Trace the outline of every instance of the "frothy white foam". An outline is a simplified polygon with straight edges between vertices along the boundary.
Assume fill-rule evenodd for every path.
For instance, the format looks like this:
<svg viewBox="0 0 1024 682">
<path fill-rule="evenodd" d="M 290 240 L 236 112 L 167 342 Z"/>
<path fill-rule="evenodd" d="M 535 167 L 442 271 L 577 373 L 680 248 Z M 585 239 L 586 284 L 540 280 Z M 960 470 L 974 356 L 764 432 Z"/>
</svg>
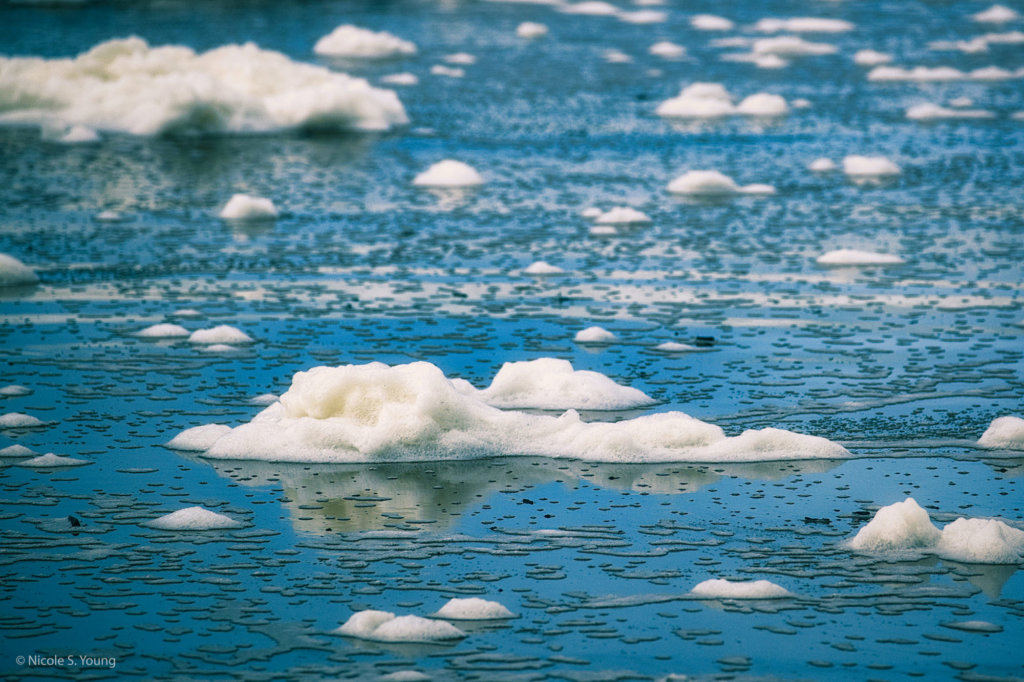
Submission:
<svg viewBox="0 0 1024 682">
<path fill-rule="evenodd" d="M 995 4 L 985 10 L 972 15 L 971 17 L 974 21 L 984 23 L 1004 23 L 1017 20 L 1020 17 L 1019 13 L 1012 9 L 1002 5 Z"/>
<path fill-rule="evenodd" d="M 41 456 L 19 462 L 18 466 L 30 468 L 51 468 L 74 467 L 88 465 L 93 463 L 87 460 L 60 456 L 53 453 L 48 453 Z"/>
<path fill-rule="evenodd" d="M 798 17 L 788 19 L 768 18 L 762 19 L 755 23 L 754 30 L 766 33 L 776 33 L 784 31 L 794 33 L 808 32 L 827 33 L 838 33 L 850 31 L 856 27 L 848 21 L 834 19 L 807 17 Z"/>
<path fill-rule="evenodd" d="M 464 187 L 483 185 L 485 180 L 474 168 L 467 164 L 456 160 L 446 159 L 434 164 L 414 178 L 413 184 L 417 186 L 436 187 Z"/>
<path fill-rule="evenodd" d="M 935 550 L 940 557 L 966 563 L 1003 564 L 1014 564 L 1020 562 L 1024 553 L 1024 532 L 995 519 L 959 518 L 943 528 L 941 536 Z"/>
<path fill-rule="evenodd" d="M 870 49 L 863 49 L 856 52 L 853 59 L 856 64 L 864 66 L 876 66 L 890 63 L 893 60 L 891 55 Z"/>
<path fill-rule="evenodd" d="M 0 387 L 0 396 L 9 397 L 13 397 L 30 395 L 33 391 L 27 387 L 15 384 Z"/>
<path fill-rule="evenodd" d="M 465 75 L 465 70 L 461 68 L 447 66 L 438 64 L 431 67 L 430 73 L 434 75 L 452 78 L 463 78 Z"/>
<path fill-rule="evenodd" d="M 879 509 L 871 521 L 857 532 L 849 544 L 852 549 L 870 551 L 887 551 L 928 548 L 933 547 L 941 536 L 941 532 L 932 524 L 927 511 L 920 507 L 913 498 L 908 498 L 903 502 L 896 503 Z"/>
<path fill-rule="evenodd" d="M 602 224 L 639 224 L 653 222 L 647 214 L 627 206 L 613 208 L 595 217 L 595 222 Z"/>
<path fill-rule="evenodd" d="M 198 531 L 242 528 L 245 524 L 228 516 L 217 513 L 199 506 L 192 506 L 143 523 L 149 527 L 162 530 L 193 530 Z"/>
<path fill-rule="evenodd" d="M 417 48 L 414 43 L 404 40 L 388 32 L 376 32 L 351 25 L 342 25 L 318 40 L 314 47 L 314 53 L 321 55 L 335 57 L 372 59 L 397 57 L 416 54 Z"/>
<path fill-rule="evenodd" d="M 278 216 L 278 212 L 272 201 L 268 198 L 253 196 L 242 193 L 237 193 L 232 196 L 219 213 L 219 218 L 230 220 L 250 221 L 274 219 Z"/>
<path fill-rule="evenodd" d="M 441 642 L 458 640 L 467 637 L 465 633 L 446 621 L 433 620 L 411 615 L 396 617 L 394 613 L 372 610 L 365 610 L 354 613 L 341 627 L 332 632 L 336 634 L 367 640 L 390 642 L 418 642 L 422 643 Z"/>
<path fill-rule="evenodd" d="M 677 59 L 686 55 L 686 48 L 670 41 L 661 41 L 651 45 L 648 50 L 649 54 L 669 59 Z"/>
<path fill-rule="evenodd" d="M 197 344 L 244 344 L 253 343 L 254 339 L 244 332 L 235 327 L 228 325 L 219 325 L 214 327 L 195 331 L 189 337 L 189 342 Z"/>
<path fill-rule="evenodd" d="M 419 78 L 414 74 L 406 72 L 402 72 L 400 73 L 391 74 L 380 77 L 380 82 L 388 85 L 407 86 L 416 86 L 419 82 Z"/>
<path fill-rule="evenodd" d="M 7 413 L 0 416 L 0 428 L 27 428 L 43 426 L 45 422 L 33 416 L 27 414 L 16 412 Z"/>
<path fill-rule="evenodd" d="M 828 172 L 833 171 L 838 167 L 833 160 L 823 157 L 814 160 L 808 165 L 808 169 L 814 172 Z"/>
<path fill-rule="evenodd" d="M 646 25 L 664 22 L 667 18 L 667 13 L 663 11 L 646 9 L 645 10 L 625 11 L 620 12 L 617 16 L 619 20 L 628 23 L 640 25 Z"/>
<path fill-rule="evenodd" d="M 771 185 L 755 184 L 741 187 L 731 178 L 718 171 L 710 170 L 691 170 L 674 179 L 667 187 L 668 192 L 695 196 L 714 197 L 721 197 L 747 193 L 754 194 L 770 194 L 775 191 Z"/>
<path fill-rule="evenodd" d="M 764 38 L 754 41 L 752 49 L 755 54 L 769 54 L 792 57 L 799 56 L 817 56 L 833 54 L 837 52 L 838 48 L 832 44 L 808 41 L 798 36 L 779 36 L 770 38 Z"/>
<path fill-rule="evenodd" d="M 697 347 L 689 344 L 685 344 L 677 342 L 664 342 L 655 346 L 655 350 L 672 353 L 688 352 L 698 350 Z"/>
<path fill-rule="evenodd" d="M 163 323 L 150 326 L 138 332 L 135 335 L 146 338 L 165 338 L 186 337 L 190 335 L 190 331 L 179 325 L 167 323 Z"/>
<path fill-rule="evenodd" d="M 1024 418 L 1013 416 L 1003 416 L 993 420 L 978 441 L 978 445 L 986 448 L 1020 450 L 1024 450 Z"/>
<path fill-rule="evenodd" d="M 207 451 L 217 440 L 231 432 L 231 426 L 216 424 L 209 424 L 190 428 L 180 433 L 167 443 L 168 447 L 184 451 Z"/>
<path fill-rule="evenodd" d="M 7 254 L 0 253 L 0 286 L 13 286 L 30 284 L 34 284 L 38 282 L 38 277 L 32 268 L 26 266 L 23 262 L 16 258 Z M 0 74 L 0 95 L 2 95 L 2 82 L 3 78 Z M 2 69 L 2 58 L 0 58 L 0 69 Z"/>
<path fill-rule="evenodd" d="M 869 251 L 850 249 L 838 249 L 826 253 L 818 257 L 816 261 L 819 265 L 832 266 L 859 266 L 892 265 L 904 264 L 906 261 L 900 256 Z"/>
<path fill-rule="evenodd" d="M 485 600 L 480 598 L 470 597 L 472 598 L 452 598 L 435 614 L 437 617 L 454 620 L 489 620 L 514 618 L 515 614 L 499 602 Z"/>
<path fill-rule="evenodd" d="M 476 63 L 477 59 L 474 55 L 464 52 L 460 52 L 447 55 L 443 58 L 446 63 L 461 65 L 472 65 Z"/>
<path fill-rule="evenodd" d="M 843 159 L 843 167 L 844 173 L 849 176 L 891 176 L 898 175 L 902 172 L 899 166 L 883 156 L 848 155 Z"/>
<path fill-rule="evenodd" d="M 34 451 L 20 444 L 14 444 L 0 449 L 0 457 L 7 458 L 20 458 L 31 457 L 36 454 Z"/>
<path fill-rule="evenodd" d="M 268 394 L 262 394 L 251 398 L 249 402 L 254 405 L 260 405 L 264 406 L 271 405 L 278 401 L 279 397 L 274 394 L 266 393 Z"/>
<path fill-rule="evenodd" d="M 524 39 L 534 39 L 542 37 L 548 34 L 549 30 L 547 26 L 541 23 L 528 21 L 520 23 L 517 27 L 516 32 L 517 36 Z"/>
<path fill-rule="evenodd" d="M 971 119 L 987 119 L 994 118 L 995 114 L 990 111 L 976 109 L 948 108 L 932 103 L 924 103 L 907 108 L 906 118 L 913 120 Z"/>
<path fill-rule="evenodd" d="M 613 16 L 619 14 L 619 9 L 615 6 L 601 0 L 585 0 L 587 1 L 571 4 L 573 3 L 559 6 L 559 11 L 568 14 L 595 16 Z"/>
<path fill-rule="evenodd" d="M 788 106 L 786 100 L 779 95 L 766 93 L 756 93 L 745 98 L 737 107 L 737 113 L 752 116 L 781 116 L 788 113 Z"/>
<path fill-rule="evenodd" d="M 692 27 L 699 30 L 708 31 L 727 31 L 734 29 L 734 22 L 726 18 L 714 15 L 706 14 L 699 14 L 692 17 L 690 21 Z"/>
<path fill-rule="evenodd" d="M 535 261 L 522 271 L 526 274 L 537 276 L 546 276 L 567 274 L 563 268 L 549 264 L 545 261 Z"/>
<path fill-rule="evenodd" d="M 221 133 L 262 133 L 308 128 L 335 130 L 387 130 L 409 121 L 396 93 L 371 87 L 366 81 L 317 66 L 295 62 L 280 53 L 264 50 L 253 44 L 224 46 L 199 55 L 185 46 L 150 47 L 144 40 L 135 37 L 105 42 L 73 59 L 0 58 L 0 98 L 5 102 L 0 124 L 21 125 L 82 125 L 98 131 L 150 135 L 179 132 Z"/>
<path fill-rule="evenodd" d="M 759 580 L 746 582 L 732 581 L 725 579 L 709 579 L 698 584 L 691 590 L 691 594 L 702 599 L 773 599 L 793 597 L 792 593 L 780 586 L 767 580 Z"/>
<path fill-rule="evenodd" d="M 318 368 L 296 374 L 289 390 L 250 422 L 237 427 L 216 440 L 204 454 L 216 458 L 319 462 L 415 461 L 509 455 L 531 455 L 615 462 L 699 461 L 759 461 L 850 457 L 844 447 L 822 438 L 775 429 L 749 430 L 736 437 L 726 437 L 722 429 L 680 412 L 667 412 L 616 422 L 583 422 L 573 409 L 557 417 L 502 410 L 458 389 L 435 365 L 420 362 L 390 367 L 381 363 Z"/>
<path fill-rule="evenodd" d="M 613 333 L 599 326 L 592 326 L 579 331 L 575 334 L 574 339 L 577 343 L 588 344 L 610 344 L 618 341 L 618 337 Z"/>
<path fill-rule="evenodd" d="M 788 113 L 787 101 L 781 96 L 767 93 L 756 93 L 747 97 L 737 106 L 732 103 L 732 96 L 721 84 L 697 82 L 684 87 L 678 96 L 662 102 L 655 111 L 659 116 L 678 118 L 716 118 L 737 114 L 755 116 L 779 116 Z"/>
</svg>

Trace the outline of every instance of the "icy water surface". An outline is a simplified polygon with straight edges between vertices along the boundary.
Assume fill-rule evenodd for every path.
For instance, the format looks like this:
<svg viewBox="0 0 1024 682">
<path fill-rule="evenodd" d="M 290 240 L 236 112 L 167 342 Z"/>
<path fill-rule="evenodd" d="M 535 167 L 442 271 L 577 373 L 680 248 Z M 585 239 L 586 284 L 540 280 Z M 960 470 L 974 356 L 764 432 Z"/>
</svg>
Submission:
<svg viewBox="0 0 1024 682">
<path fill-rule="evenodd" d="M 927 551 L 863 554 L 844 544 L 883 507 L 913 496 L 940 529 L 960 517 L 997 518 L 1024 529 L 1024 451 L 976 447 L 993 418 L 1024 413 L 1024 145 L 1021 90 L 1024 47 L 1011 36 L 972 50 L 928 45 L 1024 30 L 1024 21 L 975 22 L 986 4 L 933 2 L 682 4 L 619 8 L 662 12 L 654 24 L 567 13 L 546 5 L 498 2 L 7 4 L 0 7 L 0 50 L 8 57 L 71 58 L 109 39 L 138 35 L 153 45 L 186 45 L 200 52 L 246 41 L 395 89 L 411 123 L 382 132 L 209 133 L 204 113 L 162 136 L 100 131 L 98 141 L 65 145 L 37 125 L 0 125 L 0 250 L 35 268 L 40 284 L 0 288 L 1 387 L 0 414 L 28 414 L 44 423 L 0 430 L 0 443 L 87 461 L 78 467 L 24 467 L 27 457 L 5 457 L 0 472 L 0 670 L 9 679 L 404 679 L 471 680 L 751 679 L 990 679 L 1024 677 L 1024 582 L 1017 563 L 961 563 Z M 426 362 L 484 389 L 506 362 L 558 357 L 647 393 L 654 407 L 580 414 L 585 421 L 623 421 L 677 410 L 722 427 L 728 436 L 771 426 L 840 442 L 853 458 L 732 463 L 635 463 L 506 456 L 459 461 L 316 463 L 216 459 L 164 447 L 171 438 L 196 425 L 244 425 L 265 407 L 254 398 L 288 391 L 294 373 L 323 365 Z M 371 642 L 330 634 L 358 610 L 431 616 L 453 597 L 478 597 L 506 605 L 515 619 L 455 622 L 468 636 L 445 644 Z M 787 99 L 786 116 L 667 119 L 654 110 L 692 82 L 721 82 L 737 99 L 764 91 Z M 848 20 L 851 30 L 798 34 L 835 52 L 793 57 L 780 69 L 722 57 L 751 53 L 757 20 L 806 16 Z M 416 56 L 372 61 L 317 57 L 315 41 L 346 22 L 415 42 Z M 770 183 L 775 194 L 701 198 L 669 194 L 667 184 L 687 170 L 718 170 L 742 185 Z M 871 80 L 853 55 L 864 48 L 890 54 L 894 68 L 950 66 L 966 76 L 933 82 Z M 255 340 L 221 349 L 136 334 L 159 322 L 197 330 L 231 324 Z M 713 578 L 771 581 L 793 594 L 783 599 L 696 599 L 690 589 Z M 427 189 L 411 184 L 417 174 L 446 157 L 469 163 L 487 182 L 475 189 Z M 195 505 L 242 522 L 236 530 L 166 531 L 145 523 Z M 241 222 L 216 217 L 231 195 L 242 193 L 273 199 L 277 220 Z M 903 265 L 831 268 L 815 259 L 838 248 L 898 255 Z M 900 175 L 853 180 L 841 168 L 847 155 L 888 156 Z M 642 210 L 652 221 L 596 231 L 584 208 Z M 906 110 L 920 104 L 985 111 L 988 117 L 912 120 Z M 729 31 L 697 31 L 690 18 L 720 13 L 736 23 Z M 599 325 L 619 337 L 609 345 L 575 343 L 577 331 Z M 549 35 L 531 41 L 515 36 L 524 20 L 547 24 Z M 647 53 L 662 39 L 687 48 L 674 61 Z M 565 271 L 548 277 L 522 272 L 539 260 Z M 419 84 L 387 86 L 381 78 L 411 72 Z M 806 169 L 821 156 L 839 165 L 829 173 Z M 436 64 L 465 71 L 461 78 L 431 72 Z M 1006 71 L 997 77 L 969 76 L 992 65 Z"/>
</svg>

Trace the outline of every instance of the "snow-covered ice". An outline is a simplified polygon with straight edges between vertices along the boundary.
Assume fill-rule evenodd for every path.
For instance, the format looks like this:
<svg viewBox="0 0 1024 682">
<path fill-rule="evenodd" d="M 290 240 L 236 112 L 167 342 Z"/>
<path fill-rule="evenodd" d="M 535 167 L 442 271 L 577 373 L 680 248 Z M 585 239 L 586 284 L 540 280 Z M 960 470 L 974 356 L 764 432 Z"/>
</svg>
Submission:
<svg viewBox="0 0 1024 682">
<path fill-rule="evenodd" d="M 893 58 L 890 54 L 870 49 L 861 49 L 854 54 L 854 62 L 859 65 L 864 66 L 876 66 L 891 63 Z"/>
<path fill-rule="evenodd" d="M 651 45 L 648 50 L 649 54 L 669 59 L 677 59 L 686 55 L 686 48 L 670 41 L 660 41 Z"/>
<path fill-rule="evenodd" d="M 967 119 L 990 119 L 995 117 L 994 112 L 978 109 L 948 108 L 932 103 L 924 103 L 907 108 L 906 115 L 907 119 L 916 120 Z"/>
<path fill-rule="evenodd" d="M 834 161 L 826 157 L 821 157 L 808 164 L 808 170 L 815 172 L 827 172 L 834 171 L 837 167 Z"/>
<path fill-rule="evenodd" d="M 781 36 L 755 40 L 752 46 L 752 51 L 756 54 L 770 54 L 787 57 L 829 55 L 838 52 L 838 48 L 830 43 L 812 42 L 798 36 L 785 35 Z"/>
<path fill-rule="evenodd" d="M 16 384 L 11 384 L 1 387 L 0 388 L 0 396 L 7 397 L 14 397 L 30 395 L 34 392 L 27 387 Z"/>
<path fill-rule="evenodd" d="M 0 449 L 0 458 L 24 458 L 36 455 L 34 451 L 20 444 L 14 444 Z"/>
<path fill-rule="evenodd" d="M 732 30 L 735 26 L 734 22 L 726 18 L 720 16 L 708 14 L 700 14 L 692 16 L 690 22 L 692 27 L 698 30 L 707 31 L 725 31 Z"/>
<path fill-rule="evenodd" d="M 1005 23 L 1018 20 L 1021 15 L 1016 11 L 1003 5 L 995 4 L 985 10 L 971 15 L 971 17 L 974 21 L 984 23 Z"/>
<path fill-rule="evenodd" d="M 549 264 L 545 261 L 535 261 L 525 268 L 522 273 L 537 276 L 546 276 L 567 274 L 563 268 Z"/>
<path fill-rule="evenodd" d="M 856 26 L 850 22 L 836 19 L 809 17 L 798 17 L 789 19 L 769 18 L 761 19 L 754 24 L 754 30 L 765 33 L 789 32 L 794 33 L 808 32 L 827 33 L 841 33 L 853 30 Z"/>
</svg>

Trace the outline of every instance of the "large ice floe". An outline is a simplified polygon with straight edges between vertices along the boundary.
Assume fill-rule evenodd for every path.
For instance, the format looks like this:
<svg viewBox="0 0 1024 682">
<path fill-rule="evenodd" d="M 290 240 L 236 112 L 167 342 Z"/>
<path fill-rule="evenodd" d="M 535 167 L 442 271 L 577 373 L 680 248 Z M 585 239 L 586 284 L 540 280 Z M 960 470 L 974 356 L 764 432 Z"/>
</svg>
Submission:
<svg viewBox="0 0 1024 682">
<path fill-rule="evenodd" d="M 728 438 L 721 428 L 677 411 L 659 413 L 616 422 L 585 422 L 574 409 L 557 416 L 503 410 L 487 403 L 477 392 L 467 390 L 465 382 L 454 383 L 435 365 L 423 362 L 392 366 L 377 362 L 361 365 L 319 367 L 297 373 L 279 401 L 263 410 L 247 423 L 228 430 L 220 426 L 221 436 L 209 425 L 185 431 L 171 442 L 175 447 L 186 445 L 210 458 L 311 462 L 349 462 L 418 461 L 523 455 L 611 462 L 739 462 L 850 457 L 845 447 L 823 438 L 772 428 L 748 431 Z"/>
<path fill-rule="evenodd" d="M 429 619 L 413 615 L 397 616 L 393 613 L 375 610 L 357 611 L 341 626 L 331 633 L 345 636 L 375 641 L 388 642 L 439 643 L 459 640 L 466 637 L 466 633 L 445 621 Z"/>
<path fill-rule="evenodd" d="M 23 262 L 16 258 L 7 254 L 0 253 L 0 287 L 5 286 L 13 286 L 33 284 L 38 283 L 38 277 L 33 269 L 24 264 Z"/>
<path fill-rule="evenodd" d="M 152 47 L 139 37 L 106 41 L 72 59 L 0 58 L 0 125 L 32 125 L 47 129 L 81 126 L 93 130 L 146 136 L 179 133 L 268 133 L 295 129 L 384 131 L 409 122 L 405 110 L 394 92 L 370 86 L 367 81 L 318 66 L 295 62 L 281 53 L 261 49 L 253 43 L 223 46 L 200 54 L 183 45 Z"/>
<path fill-rule="evenodd" d="M 331 33 L 320 38 L 314 46 L 314 52 L 319 55 L 358 59 L 379 59 L 414 55 L 417 51 L 416 45 L 385 31 L 377 32 L 351 25 L 341 25 L 334 29 Z"/>
<path fill-rule="evenodd" d="M 996 519 L 960 518 L 947 525 L 941 530 L 932 523 L 929 514 L 911 497 L 904 501 L 880 508 L 871 521 L 846 543 L 849 548 L 863 552 L 913 555 L 923 553 L 936 554 L 943 558 L 965 563 L 1014 564 L 1024 561 L 1024 532 Z"/>
<path fill-rule="evenodd" d="M 1024 418 L 1013 416 L 1003 416 L 993 420 L 979 439 L 977 443 L 981 447 L 997 449 L 1024 450 Z"/>
<path fill-rule="evenodd" d="M 733 103 L 733 96 L 720 83 L 697 82 L 684 87 L 678 96 L 664 101 L 656 109 L 657 115 L 670 118 L 708 119 L 737 115 L 764 117 L 781 116 L 787 114 L 789 109 L 786 100 L 778 95 L 767 93 L 756 93 L 745 98 L 738 105 Z"/>
</svg>

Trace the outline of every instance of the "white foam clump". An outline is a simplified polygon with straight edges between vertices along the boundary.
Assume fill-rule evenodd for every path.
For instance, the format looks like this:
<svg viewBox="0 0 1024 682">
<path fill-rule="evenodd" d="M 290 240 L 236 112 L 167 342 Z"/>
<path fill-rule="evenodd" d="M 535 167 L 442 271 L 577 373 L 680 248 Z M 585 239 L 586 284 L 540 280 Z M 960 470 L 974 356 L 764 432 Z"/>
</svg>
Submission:
<svg viewBox="0 0 1024 682">
<path fill-rule="evenodd" d="M 615 6 L 602 0 L 586 0 L 582 2 L 561 5 L 557 8 L 560 12 L 568 14 L 592 16 L 613 16 L 618 14 L 620 10 Z"/>
<path fill-rule="evenodd" d="M 483 185 L 485 180 L 472 166 L 456 160 L 446 159 L 434 164 L 414 178 L 413 184 L 417 186 L 434 187 L 464 187 Z"/>
<path fill-rule="evenodd" d="M 419 671 L 408 669 L 410 670 L 399 670 L 384 675 L 379 678 L 382 682 L 429 682 L 432 678 L 428 675 Z"/>
<path fill-rule="evenodd" d="M 30 468 L 51 468 L 72 467 L 88 465 L 93 463 L 87 460 L 60 456 L 53 453 L 47 453 L 47 454 L 19 462 L 18 466 Z"/>
<path fill-rule="evenodd" d="M 317 368 L 296 374 L 288 391 L 254 418 L 220 437 L 204 452 L 207 457 L 227 459 L 259 459 L 271 461 L 338 462 L 416 461 L 504 456 L 540 456 L 610 462 L 668 462 L 773 461 L 777 460 L 850 457 L 848 450 L 826 439 L 777 429 L 748 430 L 736 437 L 727 437 L 721 428 L 679 412 L 666 412 L 615 422 L 583 422 L 574 409 L 557 417 L 499 409 L 460 389 L 431 363 L 417 362 L 391 367 L 380 363 Z"/>
<path fill-rule="evenodd" d="M 195 331 L 189 337 L 189 342 L 197 344 L 205 344 L 209 345 L 216 344 L 244 344 L 253 343 L 254 339 L 244 332 L 235 327 L 228 325 L 219 325 L 214 327 Z"/>
<path fill-rule="evenodd" d="M 943 558 L 965 563 L 1014 564 L 1024 559 L 1024 532 L 995 519 L 975 519 L 959 518 L 940 530 L 932 523 L 927 511 L 920 507 L 914 499 L 909 497 L 904 501 L 880 508 L 872 520 L 857 533 L 846 545 L 852 549 L 871 552 L 924 552 L 936 554 Z"/>
<path fill-rule="evenodd" d="M 411 86 L 416 86 L 419 82 L 419 78 L 414 74 L 406 72 L 402 72 L 400 73 L 388 74 L 380 78 L 380 82 L 388 85 Z"/>
<path fill-rule="evenodd" d="M 677 59 L 686 55 L 686 48 L 670 41 L 661 41 L 651 45 L 648 50 L 649 54 L 668 59 Z"/>
<path fill-rule="evenodd" d="M 821 157 L 813 161 L 808 165 L 808 169 L 814 172 L 829 172 L 835 170 L 837 166 L 834 161 L 826 157 Z"/>
<path fill-rule="evenodd" d="M 485 600 L 480 598 L 470 597 L 472 598 L 452 598 L 436 613 L 436 617 L 454 620 L 489 620 L 514 618 L 515 614 L 499 602 Z"/>
<path fill-rule="evenodd" d="M 192 506 L 143 523 L 149 527 L 162 530 L 215 530 L 240 528 L 245 524 L 228 516 L 211 511 L 200 506 Z"/>
<path fill-rule="evenodd" d="M 261 394 L 251 398 L 249 402 L 254 405 L 260 405 L 265 406 L 273 404 L 278 401 L 278 396 L 276 394 L 266 393 L 265 394 Z"/>
<path fill-rule="evenodd" d="M 646 25 L 664 22 L 668 16 L 666 12 L 658 10 L 642 9 L 643 10 L 625 11 L 618 12 L 617 18 L 621 21 L 632 24 L 641 25 Z"/>
<path fill-rule="evenodd" d="M 976 443 L 981 447 L 997 449 L 1024 450 L 1024 418 L 1013 416 L 1003 416 L 993 420 Z"/>
<path fill-rule="evenodd" d="M 738 114 L 753 116 L 781 116 L 788 113 L 788 106 L 786 100 L 779 95 L 766 93 L 757 93 L 747 97 L 741 101 L 736 110 Z"/>
<path fill-rule="evenodd" d="M 36 454 L 34 451 L 20 444 L 14 444 L 0 449 L 0 457 L 5 458 L 20 458 L 31 457 Z"/>
<path fill-rule="evenodd" d="M 351 25 L 341 25 L 334 29 L 331 33 L 320 38 L 314 46 L 314 53 L 325 56 L 335 57 L 375 59 L 397 57 L 416 54 L 417 48 L 414 43 L 404 40 L 386 31 L 377 32 Z"/>
<path fill-rule="evenodd" d="M 617 384 L 610 378 L 598 372 L 585 370 L 575 370 L 569 361 L 553 358 L 542 358 L 531 361 L 505 362 L 496 375 L 488 388 L 473 392 L 476 396 L 490 405 L 503 408 L 527 408 L 557 410 L 576 409 L 599 410 L 611 410 L 632 408 L 650 405 L 656 402 L 638 389 Z"/>
<path fill-rule="evenodd" d="M 319 66 L 295 62 L 280 53 L 261 49 L 253 44 L 223 46 L 200 54 L 185 46 L 150 47 L 143 39 L 135 37 L 104 42 L 73 59 L 0 58 L 0 98 L 5 102 L 0 125 L 82 125 L 98 131 L 147 136 L 177 132 L 222 133 L 266 133 L 307 128 L 335 130 L 384 131 L 409 122 L 405 110 L 394 92 L 371 87 L 366 81 Z"/>
<path fill-rule="evenodd" d="M 787 101 L 782 96 L 766 93 L 756 93 L 747 97 L 738 105 L 732 104 L 732 96 L 720 83 L 709 83 L 697 82 L 684 87 L 677 96 L 661 103 L 655 111 L 660 116 L 676 118 L 716 118 L 737 114 L 755 116 L 779 116 L 788 113 Z"/>
<path fill-rule="evenodd" d="M 627 205 L 622 207 L 615 207 L 607 211 L 602 213 L 594 218 L 595 222 L 601 224 L 635 224 L 648 223 L 652 222 L 651 218 L 646 214 Z"/>
<path fill-rule="evenodd" d="M 787 19 L 767 18 L 757 21 L 754 26 L 754 30 L 765 33 L 776 33 L 784 31 L 795 33 L 807 32 L 830 33 L 839 33 L 853 30 L 856 26 L 849 21 L 835 19 L 808 17 L 797 17 Z"/>
<path fill-rule="evenodd" d="M 29 396 L 33 391 L 27 387 L 15 384 L 7 385 L 0 388 L 0 396 L 8 397 Z"/>
<path fill-rule="evenodd" d="M 460 52 L 447 55 L 443 58 L 446 63 L 461 65 L 472 65 L 476 63 L 477 59 L 474 55 L 464 52 Z"/>
<path fill-rule="evenodd" d="M 1019 13 L 1012 9 L 1002 5 L 995 4 L 983 11 L 977 13 L 971 16 L 974 21 L 984 23 L 1004 23 L 1017 20 L 1020 16 Z"/>
<path fill-rule="evenodd" d="M 45 422 L 33 416 L 27 414 L 16 412 L 7 413 L 0 416 L 0 428 L 22 428 L 43 426 Z"/>
<path fill-rule="evenodd" d="M 798 36 L 777 36 L 779 37 L 765 38 L 755 40 L 752 46 L 752 51 L 756 54 L 769 54 L 779 56 L 819 56 L 837 53 L 838 48 L 832 44 L 808 41 Z"/>
<path fill-rule="evenodd" d="M 860 266 L 883 265 L 898 265 L 907 262 L 902 257 L 892 254 L 886 254 L 877 252 L 853 249 L 839 249 L 825 253 L 816 259 L 816 264 L 828 266 Z"/>
<path fill-rule="evenodd" d="M 517 27 L 516 32 L 517 36 L 524 39 L 534 39 L 542 37 L 548 34 L 549 30 L 547 26 L 541 23 L 528 21 L 520 23 Z"/>
<path fill-rule="evenodd" d="M 430 74 L 435 75 L 453 78 L 462 78 L 466 75 L 465 69 L 438 64 L 431 67 Z"/>
<path fill-rule="evenodd" d="M 217 440 L 231 432 L 231 426 L 216 424 L 209 424 L 190 428 L 180 433 L 168 442 L 167 446 L 173 449 L 185 451 L 195 451 L 200 452 L 209 449 Z"/>
<path fill-rule="evenodd" d="M 31 268 L 18 259 L 7 254 L 0 253 L 0 286 L 13 286 L 30 284 L 34 284 L 38 282 L 38 277 L 32 268 Z M 2 58 L 0 58 L 0 67 L 2 67 Z M 2 76 L 0 76 L 0 83 L 2 83 Z"/>
<path fill-rule="evenodd" d="M 591 326 L 577 332 L 574 337 L 574 342 L 585 344 L 610 344 L 618 341 L 618 337 L 613 333 L 599 326 Z"/>
<path fill-rule="evenodd" d="M 853 59 L 856 64 L 863 66 L 876 66 L 890 63 L 893 60 L 891 55 L 870 49 L 862 49 L 855 53 Z"/>
<path fill-rule="evenodd" d="M 161 323 L 146 328 L 136 333 L 137 336 L 147 338 L 165 338 L 186 337 L 191 334 L 187 329 L 177 324 L 165 323 Z"/>
<path fill-rule="evenodd" d="M 667 186 L 668 192 L 695 196 L 720 197 L 741 194 L 769 194 L 774 193 L 774 189 L 771 185 L 756 184 L 740 186 L 730 177 L 718 171 L 710 170 L 691 170 L 676 178 Z"/>
<path fill-rule="evenodd" d="M 536 276 L 545 276 L 566 274 L 566 272 L 563 268 L 549 264 L 545 261 L 535 261 L 523 270 L 523 273 Z"/>
<path fill-rule="evenodd" d="M 907 108 L 906 117 L 912 120 L 972 119 L 989 119 L 995 116 L 994 112 L 978 109 L 948 108 L 932 103 L 924 103 Z"/>
<path fill-rule="evenodd" d="M 273 219 L 278 216 L 278 212 L 272 201 L 268 198 L 248 195 L 243 193 L 235 193 L 220 211 L 219 217 L 228 220 L 252 221 Z"/>
<path fill-rule="evenodd" d="M 709 31 L 727 31 L 734 29 L 734 22 L 726 18 L 715 15 L 705 14 L 699 14 L 692 16 L 690 22 L 692 27 L 698 30 Z"/>
<path fill-rule="evenodd" d="M 340 627 L 332 633 L 362 639 L 386 642 L 411 642 L 426 643 L 458 640 L 467 637 L 466 633 L 447 622 L 410 615 L 396 617 L 393 613 L 374 610 L 363 610 L 355 613 Z"/>
<path fill-rule="evenodd" d="M 692 345 L 675 342 L 664 342 L 655 346 L 655 350 L 672 353 L 683 352 L 688 352 L 696 350 L 698 348 Z"/>
<path fill-rule="evenodd" d="M 786 598 L 794 596 L 791 592 L 780 586 L 767 580 L 745 581 L 731 581 L 724 579 L 709 579 L 698 584 L 691 590 L 691 594 L 702 599 L 771 599 Z"/>
<path fill-rule="evenodd" d="M 884 156 L 848 155 L 843 160 L 843 169 L 845 174 L 849 176 L 892 176 L 901 174 L 901 168 Z"/>
<path fill-rule="evenodd" d="M 933 67 L 919 66 L 909 69 L 891 66 L 877 66 L 868 73 L 868 80 L 878 82 L 897 82 L 901 81 L 924 82 L 952 81 L 964 79 L 967 75 L 958 69 L 947 66 L 939 66 Z"/>
</svg>

